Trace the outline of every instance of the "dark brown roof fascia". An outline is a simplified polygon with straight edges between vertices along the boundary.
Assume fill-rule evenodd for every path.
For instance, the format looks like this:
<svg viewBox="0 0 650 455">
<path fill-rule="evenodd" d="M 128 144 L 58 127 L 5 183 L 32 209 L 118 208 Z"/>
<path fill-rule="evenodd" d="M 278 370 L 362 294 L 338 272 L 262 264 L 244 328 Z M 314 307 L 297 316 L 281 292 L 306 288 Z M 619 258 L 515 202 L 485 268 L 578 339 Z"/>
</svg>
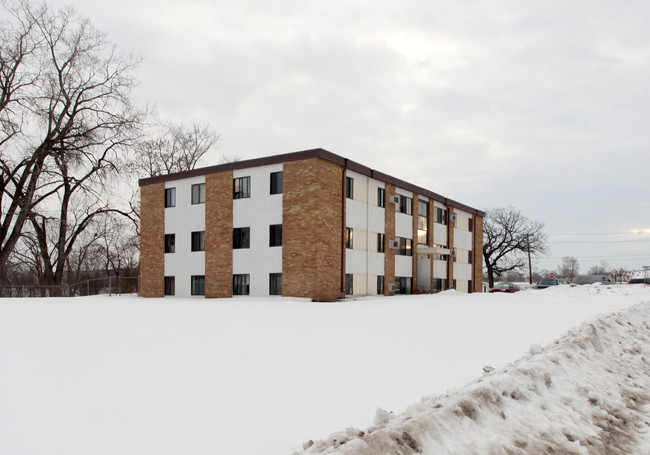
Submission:
<svg viewBox="0 0 650 455">
<path fill-rule="evenodd" d="M 235 162 L 153 177 L 140 179 L 139 186 L 143 186 L 175 180 L 222 172 L 283 163 L 288 162 L 319 158 L 332 162 L 348 169 L 371 178 L 393 184 L 397 187 L 407 190 L 473 214 L 483 217 L 486 213 L 457 202 L 431 191 L 381 172 L 347 159 L 321 148 L 307 150 Z"/>
</svg>

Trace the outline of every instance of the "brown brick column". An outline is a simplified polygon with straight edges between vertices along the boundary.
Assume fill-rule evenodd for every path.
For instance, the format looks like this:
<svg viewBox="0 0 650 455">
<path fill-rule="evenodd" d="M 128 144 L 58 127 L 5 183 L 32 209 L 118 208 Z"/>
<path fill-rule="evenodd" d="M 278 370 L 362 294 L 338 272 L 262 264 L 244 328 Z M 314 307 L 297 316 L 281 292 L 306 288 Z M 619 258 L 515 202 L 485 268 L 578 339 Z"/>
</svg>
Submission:
<svg viewBox="0 0 650 455">
<path fill-rule="evenodd" d="M 385 203 L 385 254 L 384 277 L 384 295 L 394 295 L 394 292 L 388 292 L 388 283 L 395 283 L 395 250 L 389 247 L 389 241 L 395 239 L 395 204 L 388 202 L 389 196 L 395 195 L 395 186 L 386 182 L 385 189 L 386 200 Z"/>
<path fill-rule="evenodd" d="M 232 250 L 233 232 L 233 202 L 232 198 L 233 184 L 232 171 L 206 175 L 205 227 L 206 231 L 205 248 L 205 298 L 221 298 L 232 297 L 232 260 L 233 254 Z"/>
<path fill-rule="evenodd" d="M 164 297 L 164 209 L 165 187 L 164 183 L 141 186 L 141 233 L 140 269 L 141 282 L 140 296 L 145 297 Z"/>
<path fill-rule="evenodd" d="M 428 246 L 433 246 L 434 215 L 435 208 L 434 207 L 434 201 L 430 199 L 429 203 L 428 222 L 428 229 L 427 240 Z M 434 288 L 434 271 L 433 273 L 434 265 L 434 255 L 430 255 L 430 292 L 432 292 Z"/>
<path fill-rule="evenodd" d="M 315 300 L 333 300 L 344 296 L 341 280 L 343 269 L 342 256 L 344 252 L 343 234 L 344 230 L 343 215 L 345 194 L 341 182 L 344 172 L 344 167 L 315 157 L 314 159 L 284 163 L 283 171 L 283 232 L 282 263 L 283 295 L 290 296 L 311 298 Z"/>
<path fill-rule="evenodd" d="M 473 218 L 473 287 L 474 292 L 482 292 L 483 267 L 483 217 L 476 215 Z"/>
<path fill-rule="evenodd" d="M 454 214 L 454 208 L 450 206 L 448 208 L 448 247 L 452 252 L 454 248 L 454 229 L 455 223 L 451 221 L 451 215 Z M 450 255 L 447 262 L 447 277 L 448 289 L 453 285 L 453 278 L 454 258 Z"/>
<path fill-rule="evenodd" d="M 418 257 L 417 253 L 418 239 L 418 227 L 419 205 L 419 197 L 417 193 L 413 193 L 413 228 L 412 251 L 412 294 L 416 294 L 418 287 Z"/>
</svg>

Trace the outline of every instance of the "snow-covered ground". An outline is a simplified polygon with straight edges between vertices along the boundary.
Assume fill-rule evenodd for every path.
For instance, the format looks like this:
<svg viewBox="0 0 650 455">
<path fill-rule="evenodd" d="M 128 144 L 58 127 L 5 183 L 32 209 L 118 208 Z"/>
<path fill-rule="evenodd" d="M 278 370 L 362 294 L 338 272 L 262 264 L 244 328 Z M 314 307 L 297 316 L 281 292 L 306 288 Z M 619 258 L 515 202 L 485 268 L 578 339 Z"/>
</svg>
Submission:
<svg viewBox="0 0 650 455">
<path fill-rule="evenodd" d="M 512 447 L 512 453 L 533 453 L 543 447 L 525 438 L 534 433 L 559 444 L 555 430 L 564 431 L 559 441 L 575 453 L 605 453 L 593 434 L 589 452 L 581 451 L 581 437 L 590 431 L 583 406 L 619 412 L 602 413 L 602 424 L 618 431 L 644 430 L 616 426 L 616 418 L 638 425 L 648 379 L 638 372 L 647 363 L 649 304 L 594 323 L 595 316 L 617 312 L 650 300 L 650 288 L 640 285 L 590 286 L 523 291 L 513 295 L 444 293 L 436 295 L 366 298 L 338 303 L 313 303 L 299 299 L 141 299 L 134 297 L 0 300 L 0 454 L 109 454 L 284 454 L 302 451 L 304 441 L 317 441 L 307 452 L 335 450 L 352 453 L 381 453 L 364 443 L 397 433 L 405 451 L 414 446 L 428 453 L 505 453 L 501 446 Z M 557 343 L 544 347 L 587 320 L 593 323 L 575 330 Z M 528 425 L 541 415 L 542 429 Z M 628 449 L 631 439 L 620 438 L 620 446 Z M 628 405 L 633 398 L 637 404 L 634 417 Z M 486 364 L 497 370 L 482 377 Z M 477 452 L 476 440 L 490 442 Z M 336 447 L 345 433 L 349 443 Z M 346 428 L 361 429 L 347 436 Z"/>
</svg>

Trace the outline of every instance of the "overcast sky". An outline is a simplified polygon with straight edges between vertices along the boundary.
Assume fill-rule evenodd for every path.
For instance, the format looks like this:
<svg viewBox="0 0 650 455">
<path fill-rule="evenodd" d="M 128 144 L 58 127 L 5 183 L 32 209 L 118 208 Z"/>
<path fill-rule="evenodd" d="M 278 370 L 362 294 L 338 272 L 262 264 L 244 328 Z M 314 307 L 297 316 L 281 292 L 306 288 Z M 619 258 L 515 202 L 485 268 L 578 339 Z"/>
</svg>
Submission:
<svg viewBox="0 0 650 455">
<path fill-rule="evenodd" d="M 552 249 L 548 258 L 536 262 L 539 269 L 554 269 L 565 255 L 578 257 L 582 273 L 604 260 L 610 265 L 639 269 L 650 262 L 650 3 L 645 0 L 608 1 L 600 0 L 490 1 L 380 0 L 348 1 L 276 0 L 197 1 L 149 0 L 98 2 L 54 0 L 53 5 L 72 5 L 123 50 L 141 56 L 139 102 L 154 105 L 161 117 L 177 120 L 192 119 L 211 124 L 223 137 L 219 147 L 206 164 L 216 164 L 221 155 L 253 158 L 319 147 L 482 210 L 512 205 L 528 217 L 545 223 Z"/>
</svg>

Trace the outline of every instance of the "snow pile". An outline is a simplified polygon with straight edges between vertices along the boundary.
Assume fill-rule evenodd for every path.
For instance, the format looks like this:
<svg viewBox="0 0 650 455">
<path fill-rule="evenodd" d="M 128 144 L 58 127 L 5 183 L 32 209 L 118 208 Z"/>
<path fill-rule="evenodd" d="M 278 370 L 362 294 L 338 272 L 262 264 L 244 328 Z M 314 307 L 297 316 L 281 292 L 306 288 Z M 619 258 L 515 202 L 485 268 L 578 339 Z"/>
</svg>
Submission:
<svg viewBox="0 0 650 455">
<path fill-rule="evenodd" d="M 574 454 L 620 454 L 639 453 L 637 435 L 647 432 L 650 394 L 650 302 L 584 324 L 545 348 L 533 346 L 530 353 L 514 363 L 474 381 L 456 393 L 427 397 L 397 417 L 378 409 L 374 426 L 362 431 L 352 428 L 333 434 L 326 440 L 306 443 L 304 453 L 315 453 L 372 455 L 421 453 L 428 454 L 528 454 L 551 453 Z"/>
</svg>

